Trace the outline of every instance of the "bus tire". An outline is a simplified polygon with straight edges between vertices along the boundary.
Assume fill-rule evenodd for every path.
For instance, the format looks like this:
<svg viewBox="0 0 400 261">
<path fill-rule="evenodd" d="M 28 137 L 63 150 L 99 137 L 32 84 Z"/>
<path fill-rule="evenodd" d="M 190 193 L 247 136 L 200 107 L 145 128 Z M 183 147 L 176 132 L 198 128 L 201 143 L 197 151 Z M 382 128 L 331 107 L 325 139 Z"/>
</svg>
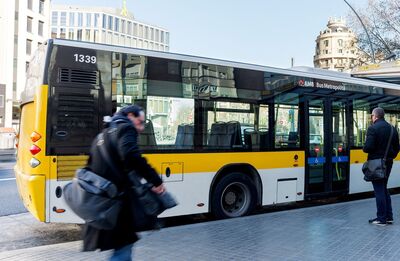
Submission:
<svg viewBox="0 0 400 261">
<path fill-rule="evenodd" d="M 247 215 L 253 211 L 256 205 L 257 193 L 256 186 L 249 176 L 239 172 L 234 172 L 224 176 L 216 185 L 211 198 L 211 211 L 216 218 L 233 218 Z"/>
</svg>

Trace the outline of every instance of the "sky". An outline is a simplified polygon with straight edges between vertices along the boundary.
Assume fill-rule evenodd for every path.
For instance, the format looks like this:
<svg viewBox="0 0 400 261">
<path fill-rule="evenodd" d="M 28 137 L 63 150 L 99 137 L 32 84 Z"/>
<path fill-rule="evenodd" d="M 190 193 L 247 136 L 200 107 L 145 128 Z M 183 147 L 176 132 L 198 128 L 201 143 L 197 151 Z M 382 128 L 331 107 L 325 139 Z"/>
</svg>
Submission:
<svg viewBox="0 0 400 261">
<path fill-rule="evenodd" d="M 325 29 L 329 17 L 347 17 L 351 10 L 343 0 L 215 0 L 194 1 L 190 0 L 126 0 L 128 10 L 133 13 L 136 20 L 159 26 L 166 29 L 170 32 L 170 52 L 185 54 L 278 67 L 287 68 L 291 66 L 291 58 L 294 57 L 294 66 L 313 66 L 313 57 L 315 50 L 315 41 L 320 31 Z M 52 4 L 66 4 L 88 6 L 122 7 L 122 0 L 52 0 Z M 368 0 L 347 0 L 355 9 L 365 7 Z"/>
</svg>

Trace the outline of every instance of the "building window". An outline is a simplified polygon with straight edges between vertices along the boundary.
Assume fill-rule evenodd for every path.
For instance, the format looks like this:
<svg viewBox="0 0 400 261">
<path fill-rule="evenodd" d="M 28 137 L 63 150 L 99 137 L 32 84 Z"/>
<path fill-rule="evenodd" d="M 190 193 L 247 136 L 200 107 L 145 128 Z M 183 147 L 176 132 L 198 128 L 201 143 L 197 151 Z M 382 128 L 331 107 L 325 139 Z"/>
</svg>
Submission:
<svg viewBox="0 0 400 261">
<path fill-rule="evenodd" d="M 99 15 L 100 14 L 96 13 L 94 15 L 94 27 L 96 27 L 97 29 L 98 25 Z"/>
<path fill-rule="evenodd" d="M 166 44 L 169 45 L 169 32 L 166 32 L 165 41 Z"/>
<path fill-rule="evenodd" d="M 139 25 L 139 37 L 143 38 L 143 25 Z"/>
<path fill-rule="evenodd" d="M 60 17 L 60 25 L 62 26 L 66 26 L 66 19 L 67 13 L 65 12 L 61 12 Z"/>
<path fill-rule="evenodd" d="M 86 16 L 86 25 L 87 27 L 91 27 L 91 13 L 87 13 Z"/>
<path fill-rule="evenodd" d="M 149 39 L 149 29 L 146 25 L 144 32 L 144 37 L 145 39 Z"/>
<path fill-rule="evenodd" d="M 27 17 L 27 32 L 32 33 L 32 28 L 33 18 L 31 17 Z"/>
<path fill-rule="evenodd" d="M 121 20 L 121 33 L 125 34 L 126 32 L 126 21 L 125 20 Z"/>
<path fill-rule="evenodd" d="M 60 37 L 61 39 L 65 39 L 66 37 L 66 29 L 64 28 L 60 28 Z"/>
<path fill-rule="evenodd" d="M 108 29 L 111 30 L 112 30 L 113 26 L 113 17 L 112 16 L 108 16 Z"/>
<path fill-rule="evenodd" d="M 102 29 L 101 40 L 102 43 L 106 43 L 106 32 L 107 31 L 103 30 Z"/>
<path fill-rule="evenodd" d="M 164 31 L 161 31 L 161 40 L 160 38 L 161 43 L 164 43 Z"/>
<path fill-rule="evenodd" d="M 78 27 L 82 27 L 83 25 L 83 14 L 82 13 L 78 13 Z"/>
<path fill-rule="evenodd" d="M 324 46 L 327 47 L 329 46 L 329 40 L 324 40 Z"/>
<path fill-rule="evenodd" d="M 109 32 L 107 34 L 107 44 L 111 44 L 112 42 L 112 34 L 113 33 Z"/>
<path fill-rule="evenodd" d="M 26 44 L 26 53 L 27 55 L 31 55 L 32 49 L 32 40 L 27 39 Z"/>
<path fill-rule="evenodd" d="M 329 61 L 327 60 L 325 60 L 325 66 L 328 67 L 329 65 Z"/>
<path fill-rule="evenodd" d="M 324 53 L 327 54 L 328 54 L 328 50 L 324 50 Z"/>
<path fill-rule="evenodd" d="M 93 42 L 99 42 L 98 37 L 99 37 L 98 34 L 98 30 L 94 30 L 93 33 Z"/>
<path fill-rule="evenodd" d="M 105 14 L 103 14 L 102 17 L 102 28 L 105 29 L 106 29 L 106 25 L 107 19 Z"/>
<path fill-rule="evenodd" d="M 74 40 L 74 29 L 70 28 L 72 29 L 69 29 L 69 32 L 68 39 L 73 40 Z"/>
<path fill-rule="evenodd" d="M 28 71 L 29 67 L 29 62 L 26 62 L 26 73 Z M 0 105 L 0 107 L 1 107 L 1 106 Z"/>
<path fill-rule="evenodd" d="M 119 18 L 115 18 L 115 24 L 114 31 L 119 32 Z"/>
<path fill-rule="evenodd" d="M 339 53 L 343 53 L 343 50 L 341 49 L 338 50 Z"/>
<path fill-rule="evenodd" d="M 343 40 L 342 39 L 338 39 L 338 46 L 341 47 L 343 46 Z"/>
<path fill-rule="evenodd" d="M 138 36 L 138 35 L 137 29 L 138 31 L 137 27 L 138 28 L 136 23 L 134 23 L 133 26 L 133 34 L 134 36 Z"/>
<path fill-rule="evenodd" d="M 153 42 L 154 38 L 154 28 L 150 28 L 150 40 L 152 40 Z"/>
<path fill-rule="evenodd" d="M 58 23 L 58 12 L 54 11 L 56 12 L 52 12 L 52 25 L 56 26 Z"/>
<path fill-rule="evenodd" d="M 132 35 L 132 22 L 128 21 L 127 26 L 127 33 L 128 35 Z"/>
<path fill-rule="evenodd" d="M 0 108 L 3 108 L 4 106 L 4 95 L 0 95 Z"/>
<path fill-rule="evenodd" d="M 28 9 L 32 10 L 32 0 L 27 0 L 27 3 Z"/>
<path fill-rule="evenodd" d="M 158 42 L 159 42 L 159 31 L 160 30 L 156 29 L 155 34 L 155 41 Z"/>
<path fill-rule="evenodd" d="M 40 21 L 39 20 L 38 27 L 38 32 L 39 36 L 43 36 L 43 34 L 44 22 Z"/>
<path fill-rule="evenodd" d="M 86 29 L 85 32 L 85 40 L 87 41 L 91 41 L 90 36 L 90 32 L 91 30 L 90 29 Z"/>
<path fill-rule="evenodd" d="M 78 29 L 77 32 L 77 39 L 78 41 L 82 41 L 82 29 Z"/>
<path fill-rule="evenodd" d="M 44 0 L 39 0 L 39 13 L 43 15 L 44 15 Z"/>
<path fill-rule="evenodd" d="M 51 30 L 51 38 L 54 38 L 52 39 L 57 38 L 57 28 L 56 27 L 52 27 Z"/>
<path fill-rule="evenodd" d="M 69 26 L 73 27 L 74 25 L 75 27 L 75 13 L 71 12 L 69 15 Z"/>
</svg>

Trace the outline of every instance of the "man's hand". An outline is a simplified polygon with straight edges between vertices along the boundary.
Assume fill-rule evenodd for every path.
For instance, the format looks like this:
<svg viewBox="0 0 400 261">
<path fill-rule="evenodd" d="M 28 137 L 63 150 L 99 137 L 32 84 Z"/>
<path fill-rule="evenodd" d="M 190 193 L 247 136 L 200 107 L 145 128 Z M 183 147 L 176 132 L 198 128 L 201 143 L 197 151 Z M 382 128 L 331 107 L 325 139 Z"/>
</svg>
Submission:
<svg viewBox="0 0 400 261">
<path fill-rule="evenodd" d="M 164 184 L 162 184 L 157 187 L 153 186 L 152 189 L 152 191 L 158 194 L 161 194 L 165 192 L 165 189 Z"/>
</svg>

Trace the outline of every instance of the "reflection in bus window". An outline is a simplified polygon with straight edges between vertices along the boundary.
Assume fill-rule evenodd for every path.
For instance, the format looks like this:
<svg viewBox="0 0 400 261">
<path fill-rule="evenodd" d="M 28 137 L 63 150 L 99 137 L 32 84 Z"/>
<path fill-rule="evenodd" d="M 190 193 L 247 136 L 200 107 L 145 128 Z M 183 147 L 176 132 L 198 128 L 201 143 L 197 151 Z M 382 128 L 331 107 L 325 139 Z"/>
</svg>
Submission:
<svg viewBox="0 0 400 261">
<path fill-rule="evenodd" d="M 113 110 L 117 110 L 124 106 L 134 104 L 142 105 L 141 101 L 143 102 L 147 92 L 147 84 L 145 68 L 146 68 L 146 57 L 128 54 L 113 53 L 112 68 L 112 99 L 117 107 Z"/>
<path fill-rule="evenodd" d="M 288 95 L 284 95 L 277 100 L 277 104 L 275 104 L 275 148 L 297 148 L 300 146 L 299 131 L 299 125 L 298 116 L 299 112 L 298 103 L 298 98 L 294 95 L 290 94 Z"/>
<path fill-rule="evenodd" d="M 353 143 L 354 147 L 361 148 L 364 146 L 366 137 L 366 133 L 368 128 L 371 123 L 370 112 L 370 108 L 369 104 L 365 102 L 360 100 L 356 100 L 355 102 L 354 100 L 353 119 Z"/>
<path fill-rule="evenodd" d="M 194 124 L 194 100 L 185 98 L 176 98 L 164 97 L 148 96 L 147 103 L 147 116 L 148 124 L 151 124 L 157 147 L 157 149 L 173 148 L 180 149 L 189 149 L 193 147 L 194 129 L 193 122 Z M 162 146 L 164 145 L 170 145 L 168 146 Z"/>
</svg>

